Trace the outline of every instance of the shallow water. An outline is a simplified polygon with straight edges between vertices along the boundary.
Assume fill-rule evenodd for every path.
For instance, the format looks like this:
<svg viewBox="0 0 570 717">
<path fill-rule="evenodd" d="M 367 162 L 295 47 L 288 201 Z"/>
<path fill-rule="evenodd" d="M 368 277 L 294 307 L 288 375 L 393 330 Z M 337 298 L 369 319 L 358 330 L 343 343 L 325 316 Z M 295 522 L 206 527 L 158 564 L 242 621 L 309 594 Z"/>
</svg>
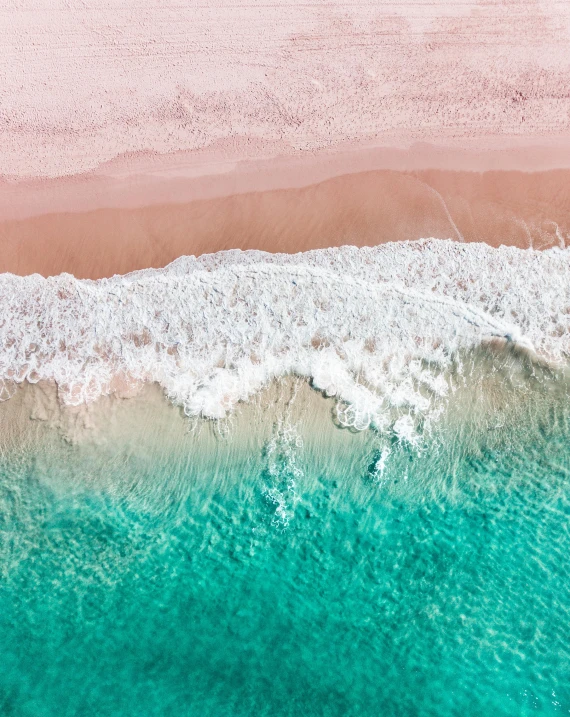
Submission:
<svg viewBox="0 0 570 717">
<path fill-rule="evenodd" d="M 450 390 L 445 377 L 456 354 L 496 340 L 516 345 L 547 361 L 566 361 L 570 355 L 570 248 L 538 251 L 427 239 L 416 242 L 396 242 L 358 249 L 348 246 L 291 255 L 230 251 L 199 257 L 182 257 L 164 269 L 143 271 L 93 282 L 76 280 L 68 274 L 55 277 L 0 275 L 0 400 L 11 397 L 19 383 L 56 382 L 62 399 L 69 405 L 79 405 L 143 383 L 157 383 L 189 417 L 224 418 L 272 381 L 293 374 L 303 377 L 345 406 L 338 419 L 346 426 L 395 432 L 400 438 L 414 435 L 417 421 L 428 421 L 437 416 Z"/>
<path fill-rule="evenodd" d="M 546 374 L 508 390 L 499 411 L 494 388 L 482 383 L 420 445 L 334 428 L 326 400 L 305 388 L 255 408 L 256 420 L 243 413 L 224 436 L 207 426 L 192 433 L 174 409 L 156 405 L 146 397 L 123 402 L 103 415 L 106 431 L 88 426 L 79 438 L 35 419 L 44 438 L 12 444 L 3 454 L 0 484 L 0 714 L 21 716 L 108 715 L 343 715 L 545 715 L 570 713 L 570 418 L 563 379 Z M 119 437 L 116 430 L 131 413 L 138 429 Z"/>
</svg>

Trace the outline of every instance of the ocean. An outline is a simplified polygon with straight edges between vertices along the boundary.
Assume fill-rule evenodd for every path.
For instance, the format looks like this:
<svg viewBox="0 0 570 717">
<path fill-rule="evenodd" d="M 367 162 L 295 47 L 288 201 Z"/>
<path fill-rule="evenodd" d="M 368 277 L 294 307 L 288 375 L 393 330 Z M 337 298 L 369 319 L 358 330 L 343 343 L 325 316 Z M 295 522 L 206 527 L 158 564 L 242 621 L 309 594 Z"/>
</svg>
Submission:
<svg viewBox="0 0 570 717">
<path fill-rule="evenodd" d="M 0 714 L 8 716 L 319 715 L 350 716 L 553 715 L 570 713 L 570 412 L 567 361 L 570 281 L 567 251 L 527 252 L 431 241 L 361 250 L 347 248 L 285 258 L 233 252 L 200 260 L 183 259 L 165 270 L 85 283 L 66 276 L 53 279 L 0 277 L 5 309 L 0 325 L 3 402 L 0 407 Z"/>
</svg>

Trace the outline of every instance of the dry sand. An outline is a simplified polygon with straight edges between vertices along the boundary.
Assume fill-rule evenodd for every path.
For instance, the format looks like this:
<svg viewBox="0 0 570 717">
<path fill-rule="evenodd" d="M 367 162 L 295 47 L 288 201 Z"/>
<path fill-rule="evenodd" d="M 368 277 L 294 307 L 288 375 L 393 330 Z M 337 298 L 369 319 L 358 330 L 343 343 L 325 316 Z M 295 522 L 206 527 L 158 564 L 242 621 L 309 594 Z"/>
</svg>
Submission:
<svg viewBox="0 0 570 717">
<path fill-rule="evenodd" d="M 346 142 L 401 146 L 414 140 L 458 142 L 471 138 L 545 137 L 569 132 L 570 4 L 561 0 L 397 0 L 281 0 L 272 4 L 244 0 L 195 2 L 148 0 L 38 0 L 0 3 L 0 174 L 16 177 L 58 176 L 82 173 L 125 153 L 195 151 L 214 146 L 230 158 L 259 158 L 312 151 Z"/>
</svg>

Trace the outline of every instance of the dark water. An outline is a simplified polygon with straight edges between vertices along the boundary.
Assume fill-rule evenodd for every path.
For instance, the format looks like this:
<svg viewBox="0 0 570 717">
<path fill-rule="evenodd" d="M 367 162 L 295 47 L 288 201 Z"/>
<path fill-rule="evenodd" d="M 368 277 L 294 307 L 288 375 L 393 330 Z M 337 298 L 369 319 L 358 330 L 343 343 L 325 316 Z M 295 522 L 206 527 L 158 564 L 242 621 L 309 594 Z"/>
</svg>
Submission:
<svg viewBox="0 0 570 717">
<path fill-rule="evenodd" d="M 206 475 L 177 492 L 186 479 L 181 463 L 160 461 L 146 468 L 152 479 L 153 503 L 141 502 L 136 480 L 129 491 L 83 488 L 78 470 L 76 489 L 56 488 L 39 473 L 34 456 L 3 462 L 0 489 L 0 715 L 22 717 L 199 715 L 220 717 L 260 715 L 495 716 L 570 714 L 570 435 L 566 418 L 553 410 L 530 429 L 512 430 L 510 440 L 461 441 L 434 439 L 421 451 L 394 445 L 382 477 L 376 469 L 379 454 L 363 455 L 357 470 L 340 456 L 335 468 L 323 474 L 290 433 L 278 433 L 272 446 L 253 458 L 247 474 L 233 475 L 213 491 Z M 116 465 L 122 474 L 139 470 L 128 458 Z"/>
</svg>

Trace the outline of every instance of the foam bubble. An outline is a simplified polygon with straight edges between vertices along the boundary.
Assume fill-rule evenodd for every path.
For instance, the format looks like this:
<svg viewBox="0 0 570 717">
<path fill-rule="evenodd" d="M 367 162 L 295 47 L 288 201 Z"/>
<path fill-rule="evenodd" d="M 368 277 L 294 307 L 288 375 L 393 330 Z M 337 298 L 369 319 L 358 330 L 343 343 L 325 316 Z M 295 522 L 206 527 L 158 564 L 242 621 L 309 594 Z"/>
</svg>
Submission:
<svg viewBox="0 0 570 717">
<path fill-rule="evenodd" d="M 114 391 L 118 381 L 159 382 L 168 397 L 189 415 L 220 418 L 276 377 L 293 374 L 308 378 L 316 388 L 337 399 L 338 422 L 359 429 L 393 430 L 403 440 L 413 440 L 416 421 L 436 415 L 450 388 L 445 372 L 457 351 L 496 337 L 518 344 L 551 361 L 565 361 L 569 353 L 570 291 L 570 251 L 557 248 L 542 252 L 431 239 L 365 248 L 344 247 L 290 255 L 232 251 L 201 257 L 183 257 L 163 270 L 148 270 L 97 281 L 78 280 L 68 274 L 49 278 L 0 275 L 0 293 L 3 309 L 0 319 L 0 399 L 9 397 L 14 382 L 46 380 L 56 382 L 63 402 L 75 405 Z"/>
</svg>

